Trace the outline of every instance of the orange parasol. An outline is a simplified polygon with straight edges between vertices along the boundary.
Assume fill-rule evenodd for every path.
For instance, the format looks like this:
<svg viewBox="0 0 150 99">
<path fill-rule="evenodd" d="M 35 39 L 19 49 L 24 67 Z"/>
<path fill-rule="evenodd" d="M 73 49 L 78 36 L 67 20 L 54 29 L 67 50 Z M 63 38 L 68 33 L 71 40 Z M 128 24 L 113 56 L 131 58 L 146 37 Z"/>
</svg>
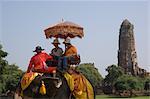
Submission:
<svg viewBox="0 0 150 99">
<path fill-rule="evenodd" d="M 63 21 L 55 25 L 53 25 L 48 28 L 43 31 L 45 31 L 45 35 L 47 39 L 50 38 L 54 37 L 57 38 L 61 38 L 66 39 L 68 37 L 72 38 L 77 37 L 82 38 L 84 35 L 83 31 L 83 27 L 80 26 L 72 22 L 67 21 L 63 22 Z"/>
</svg>

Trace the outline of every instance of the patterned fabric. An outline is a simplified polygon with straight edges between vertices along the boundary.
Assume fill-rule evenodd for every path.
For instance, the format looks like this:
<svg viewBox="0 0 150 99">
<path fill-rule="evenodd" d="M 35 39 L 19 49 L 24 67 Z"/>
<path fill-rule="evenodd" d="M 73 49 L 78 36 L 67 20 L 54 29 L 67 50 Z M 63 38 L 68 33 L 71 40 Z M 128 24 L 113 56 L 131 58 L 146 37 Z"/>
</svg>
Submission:
<svg viewBox="0 0 150 99">
<path fill-rule="evenodd" d="M 64 76 L 66 79 L 69 87 L 71 91 L 71 93 L 74 89 L 74 80 L 72 76 L 68 73 L 66 72 L 64 75 Z"/>
<path fill-rule="evenodd" d="M 65 73 L 64 76 L 66 79 L 71 91 L 72 91 L 74 96 L 75 96 L 76 99 L 94 99 L 94 95 L 93 88 L 88 80 L 81 74 L 79 74 L 75 73 L 70 75 L 69 73 Z"/>
<path fill-rule="evenodd" d="M 35 78 L 38 74 L 39 73 L 31 72 L 27 73 L 27 71 L 23 76 L 21 80 L 21 86 L 22 90 L 25 90 Z"/>
<path fill-rule="evenodd" d="M 53 25 L 50 27 L 44 30 L 45 32 L 45 33 L 46 38 L 52 38 L 50 37 L 60 38 L 64 38 L 62 39 L 69 37 L 71 38 L 78 37 L 82 38 L 84 35 L 83 31 L 83 27 L 81 27 L 78 25 L 72 22 L 66 21 L 64 22 L 62 22 L 55 25 Z"/>
</svg>

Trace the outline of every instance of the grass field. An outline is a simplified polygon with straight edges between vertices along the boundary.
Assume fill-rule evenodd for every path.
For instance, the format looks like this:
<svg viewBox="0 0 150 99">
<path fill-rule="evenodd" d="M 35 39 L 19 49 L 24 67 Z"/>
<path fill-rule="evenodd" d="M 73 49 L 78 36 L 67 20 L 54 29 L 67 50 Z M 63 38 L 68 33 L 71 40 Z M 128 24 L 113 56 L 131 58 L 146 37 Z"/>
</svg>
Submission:
<svg viewBox="0 0 150 99">
<path fill-rule="evenodd" d="M 98 95 L 97 94 L 96 99 L 150 99 L 150 96 L 142 96 L 129 98 L 123 98 L 115 97 L 104 95 Z"/>
</svg>

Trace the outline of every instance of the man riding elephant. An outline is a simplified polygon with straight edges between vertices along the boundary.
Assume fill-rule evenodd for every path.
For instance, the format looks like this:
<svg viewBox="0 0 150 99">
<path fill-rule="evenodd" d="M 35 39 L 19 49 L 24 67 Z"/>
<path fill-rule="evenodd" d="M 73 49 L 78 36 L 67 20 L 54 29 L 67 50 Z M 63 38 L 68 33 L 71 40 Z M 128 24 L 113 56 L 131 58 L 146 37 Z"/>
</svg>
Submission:
<svg viewBox="0 0 150 99">
<path fill-rule="evenodd" d="M 55 46 L 54 47 L 51 51 L 50 55 L 51 55 L 55 58 L 57 59 L 58 58 L 62 56 L 63 54 L 63 50 L 60 46 L 59 48 L 60 43 L 57 37 L 56 39 L 53 39 L 55 40 L 51 43 Z"/>
<path fill-rule="evenodd" d="M 76 57 L 77 55 L 77 48 L 71 44 L 69 37 L 68 39 L 67 37 L 63 43 L 64 45 L 65 43 L 65 51 L 63 57 L 59 58 L 58 64 L 58 68 L 63 69 L 61 70 L 66 69 L 67 69 L 67 66 L 70 65 L 69 61 L 71 61 L 75 59 L 74 56 Z"/>
<path fill-rule="evenodd" d="M 55 40 L 54 38 L 54 41 L 52 43 L 54 47 L 51 51 L 50 54 L 53 58 L 53 61 L 49 64 L 52 64 L 58 66 L 58 62 L 59 58 L 61 58 L 63 54 L 63 50 L 60 46 L 59 48 L 60 43 L 57 37 Z"/>
<path fill-rule="evenodd" d="M 56 67 L 51 67 L 53 66 L 48 67 L 46 64 L 47 59 L 48 60 L 52 60 L 53 59 L 52 56 L 51 56 L 46 53 L 42 51 L 45 50 L 40 47 L 42 46 L 37 46 L 33 52 L 37 52 L 36 53 L 31 59 L 28 67 L 27 72 L 34 71 L 32 72 L 46 73 L 53 73 L 51 72 L 56 71 Z"/>
<path fill-rule="evenodd" d="M 64 56 L 71 57 L 69 56 L 77 55 L 77 48 L 71 44 L 71 42 L 69 38 L 66 38 L 64 42 L 62 43 L 65 44 L 65 51 Z"/>
</svg>

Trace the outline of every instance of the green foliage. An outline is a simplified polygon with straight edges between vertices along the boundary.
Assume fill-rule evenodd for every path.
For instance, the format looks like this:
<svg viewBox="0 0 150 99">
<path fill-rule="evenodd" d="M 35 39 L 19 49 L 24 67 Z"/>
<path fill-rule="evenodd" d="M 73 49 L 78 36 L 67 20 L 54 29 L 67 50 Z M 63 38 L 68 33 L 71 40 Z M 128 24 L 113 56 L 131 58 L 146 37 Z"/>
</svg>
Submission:
<svg viewBox="0 0 150 99">
<path fill-rule="evenodd" d="M 18 66 L 14 65 L 16 64 L 9 65 L 8 63 L 4 58 L 8 55 L 7 52 L 6 52 L 2 50 L 2 46 L 0 44 L 0 94 L 4 93 L 8 90 L 13 90 L 11 91 L 15 90 L 16 87 L 19 81 L 21 76 L 22 76 L 23 73 L 22 70 L 19 69 Z"/>
<path fill-rule="evenodd" d="M 146 81 L 150 82 L 150 77 L 148 76 L 149 77 L 145 77 L 144 79 L 145 83 Z"/>
<path fill-rule="evenodd" d="M 98 95 L 97 94 L 96 99 L 149 99 L 149 96 L 141 96 L 129 98 L 122 97 L 124 98 L 116 96 L 104 95 Z"/>
<path fill-rule="evenodd" d="M 6 90 L 11 90 L 9 89 L 14 90 L 15 90 L 16 87 L 19 81 L 21 76 L 22 76 L 23 72 L 14 64 L 13 65 L 9 65 L 7 69 L 7 74 L 8 72 L 7 76 L 6 85 Z"/>
<path fill-rule="evenodd" d="M 132 90 L 130 89 L 139 90 L 143 90 L 144 86 L 142 79 L 138 77 L 135 77 L 131 75 L 122 75 L 122 76 L 118 78 L 115 84 L 115 89 L 118 90 Z"/>
<path fill-rule="evenodd" d="M 112 65 L 110 66 L 105 70 L 109 73 L 108 74 L 103 81 L 103 92 L 107 94 L 112 94 L 114 89 L 117 91 L 132 90 L 149 90 L 150 84 L 150 78 L 141 78 L 137 76 L 129 75 L 125 74 L 122 69 L 123 68 L 119 68 L 121 67 L 114 65 Z"/>
<path fill-rule="evenodd" d="M 103 92 L 106 94 L 112 94 L 113 93 L 114 85 L 117 79 L 122 75 L 123 75 L 123 71 L 121 67 L 114 65 L 109 65 L 111 66 L 107 66 L 109 67 L 105 70 L 109 73 L 105 76 L 105 80 L 104 78 L 102 85 L 103 85 Z"/>
<path fill-rule="evenodd" d="M 6 52 L 2 50 L 2 46 L 0 44 L 0 74 L 1 76 L 4 70 L 5 72 L 5 65 L 9 64 L 8 63 L 7 61 L 2 58 L 5 58 L 7 56 L 7 52 Z"/>
<path fill-rule="evenodd" d="M 0 59 L 1 59 L 7 56 L 8 54 L 8 53 L 2 50 L 2 45 L 0 45 Z"/>
<path fill-rule="evenodd" d="M 80 66 L 78 66 L 77 70 L 81 72 L 82 72 L 83 75 L 91 82 L 94 87 L 99 86 L 100 85 L 103 78 L 102 77 L 98 71 L 97 67 L 96 69 L 94 65 L 95 64 L 90 63 L 86 63 L 84 64 L 80 64 Z"/>
<path fill-rule="evenodd" d="M 110 65 L 112 66 L 107 66 L 109 67 L 105 70 L 108 72 L 108 76 L 107 74 L 104 80 L 104 83 L 108 84 L 112 86 L 113 86 L 116 81 L 118 78 L 119 77 L 122 75 L 123 75 L 123 71 L 122 68 L 119 67 L 115 65 Z"/>
<path fill-rule="evenodd" d="M 146 90 L 150 90 L 150 77 L 146 77 L 144 80 L 144 89 Z"/>
</svg>

